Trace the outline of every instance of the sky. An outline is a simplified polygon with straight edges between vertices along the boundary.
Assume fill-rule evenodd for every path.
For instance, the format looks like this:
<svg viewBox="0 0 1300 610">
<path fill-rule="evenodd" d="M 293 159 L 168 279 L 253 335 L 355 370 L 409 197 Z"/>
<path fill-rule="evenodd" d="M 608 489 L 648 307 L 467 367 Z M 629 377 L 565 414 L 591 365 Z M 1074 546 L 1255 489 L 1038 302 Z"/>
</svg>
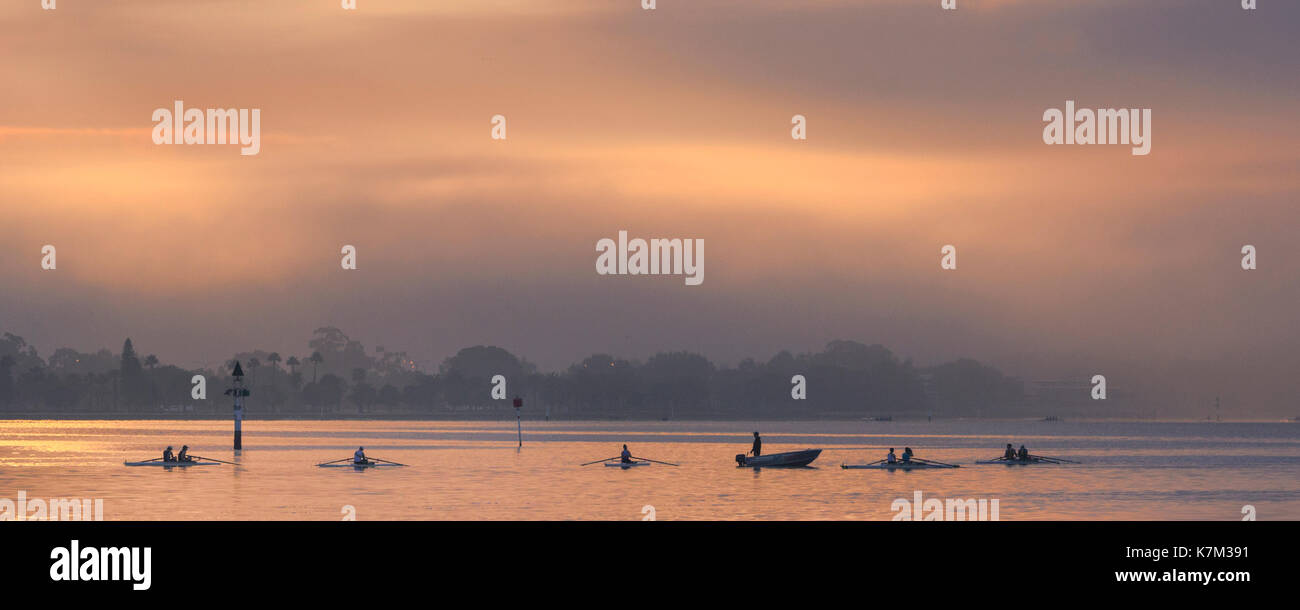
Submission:
<svg viewBox="0 0 1300 610">
<path fill-rule="evenodd" d="M 118 349 L 128 335 L 140 351 L 183 366 L 210 364 L 251 348 L 301 355 L 314 328 L 333 325 L 369 346 L 406 351 L 427 367 L 469 345 L 500 345 L 552 371 L 599 351 L 637 359 L 668 350 L 695 350 L 720 363 L 819 349 L 833 338 L 883 344 L 923 365 L 969 356 L 1030 380 L 1108 376 L 1114 386 L 1155 387 L 1165 403 L 1198 409 L 1219 394 L 1241 414 L 1296 414 L 1300 246 L 1296 245 L 1300 4 L 1265 0 L 1252 12 L 1229 0 L 963 1 L 947 12 L 934 0 L 659 0 L 654 11 L 633 0 L 358 0 L 355 12 L 329 0 L 59 0 L 54 11 L 34 0 L 6 0 L 0 15 L 0 330 L 22 335 L 47 355 L 57 347 Z M 261 153 L 242 157 L 237 146 L 156 146 L 151 114 L 176 100 L 189 107 L 261 109 Z M 705 240 L 705 280 L 693 287 L 678 277 L 598 276 L 595 244 L 622 231 L 633 237 Z M 1128 146 L 1047 146 L 1042 113 L 1068 101 L 1087 108 L 1150 108 L 1152 153 L 1135 157 Z M 940 247 L 957 247 L 957 269 L 940 269 Z M 44 244 L 57 246 L 57 270 L 40 269 Z M 791 116 L 806 116 L 807 140 L 791 139 Z M 357 248 L 357 270 L 339 266 L 344 244 Z M 1245 244 L 1257 247 L 1258 269 L 1240 268 Z M 507 117 L 507 139 L 489 137 L 497 114 Z"/>
</svg>

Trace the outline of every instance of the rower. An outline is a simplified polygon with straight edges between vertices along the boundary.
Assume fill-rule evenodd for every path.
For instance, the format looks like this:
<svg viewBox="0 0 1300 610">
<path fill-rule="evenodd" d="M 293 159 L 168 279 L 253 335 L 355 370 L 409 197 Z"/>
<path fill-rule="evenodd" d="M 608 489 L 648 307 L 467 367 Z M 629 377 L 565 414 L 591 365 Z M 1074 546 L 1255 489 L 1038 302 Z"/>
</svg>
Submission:
<svg viewBox="0 0 1300 610">
<path fill-rule="evenodd" d="M 622 463 L 632 463 L 632 456 L 626 444 L 624 443 L 620 458 Z"/>
<path fill-rule="evenodd" d="M 164 462 L 173 462 L 177 461 L 172 451 L 173 447 L 168 445 L 163 453 L 163 458 L 162 458 Z"/>
<path fill-rule="evenodd" d="M 913 451 L 909 447 L 905 447 L 904 451 L 902 455 L 901 461 L 905 463 L 910 463 L 911 459 L 913 455 Z"/>
<path fill-rule="evenodd" d="M 1016 460 L 1025 461 L 1029 461 L 1030 457 L 1029 453 L 1026 447 L 1022 444 L 1019 449 Z"/>
<path fill-rule="evenodd" d="M 364 447 L 359 447 L 357 451 L 354 454 L 354 464 L 365 465 L 370 463 L 366 457 L 364 453 Z"/>
<path fill-rule="evenodd" d="M 762 440 L 758 431 L 753 432 L 754 439 L 750 453 L 754 456 L 757 457 L 761 455 Z"/>
<path fill-rule="evenodd" d="M 176 461 L 181 462 L 192 462 L 193 460 L 188 453 L 188 445 L 183 445 L 179 453 L 176 457 Z"/>
<path fill-rule="evenodd" d="M 887 456 L 886 460 L 888 464 L 893 464 L 897 463 L 897 459 L 894 452 L 894 448 L 890 448 Z"/>
<path fill-rule="evenodd" d="M 1004 455 L 1004 459 L 1009 460 L 1013 460 L 1017 459 L 1017 454 L 1011 443 L 1008 443 Z"/>
</svg>

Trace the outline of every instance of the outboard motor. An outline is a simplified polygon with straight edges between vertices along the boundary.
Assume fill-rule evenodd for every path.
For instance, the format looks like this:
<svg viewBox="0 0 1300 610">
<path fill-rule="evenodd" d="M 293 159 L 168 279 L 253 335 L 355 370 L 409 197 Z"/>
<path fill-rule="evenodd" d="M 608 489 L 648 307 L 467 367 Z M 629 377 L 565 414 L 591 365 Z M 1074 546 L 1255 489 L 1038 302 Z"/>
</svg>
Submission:
<svg viewBox="0 0 1300 610">
<path fill-rule="evenodd" d="M 735 459 L 738 466 L 745 466 L 747 460 L 745 454 L 736 454 Z"/>
</svg>

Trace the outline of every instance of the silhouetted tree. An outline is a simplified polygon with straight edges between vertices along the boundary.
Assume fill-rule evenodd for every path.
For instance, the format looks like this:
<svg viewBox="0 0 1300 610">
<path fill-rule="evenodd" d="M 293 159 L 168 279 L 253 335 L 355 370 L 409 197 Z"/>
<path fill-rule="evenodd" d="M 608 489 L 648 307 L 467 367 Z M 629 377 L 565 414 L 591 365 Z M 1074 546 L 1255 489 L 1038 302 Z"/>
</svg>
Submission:
<svg viewBox="0 0 1300 610">
<path fill-rule="evenodd" d="M 374 403 L 377 398 L 377 393 L 373 386 L 363 381 L 355 384 L 349 396 L 350 400 L 355 404 L 359 413 L 365 413 L 366 407 Z"/>
<path fill-rule="evenodd" d="M 399 389 L 391 384 L 387 384 L 382 387 L 379 393 L 377 400 L 378 403 L 391 411 L 395 407 L 401 402 L 401 393 Z"/>
<path fill-rule="evenodd" d="M 682 352 L 656 354 L 639 370 L 644 381 L 645 398 L 655 405 L 667 405 L 670 416 L 676 418 L 677 408 L 686 408 L 697 412 L 707 405 L 709 397 L 709 387 L 715 368 L 703 355 Z"/>
<path fill-rule="evenodd" d="M 249 382 L 250 386 L 256 384 L 256 374 L 257 370 L 261 365 L 260 359 L 256 357 L 249 357 L 246 363 L 250 379 Z"/>
<path fill-rule="evenodd" d="M 317 367 L 324 362 L 324 358 L 320 351 L 314 351 L 308 360 L 313 364 L 313 383 L 317 383 Z"/>
<path fill-rule="evenodd" d="M 830 341 L 822 351 L 796 354 L 783 350 L 766 361 L 746 358 L 734 367 L 717 367 L 700 353 L 662 352 L 641 363 L 598 352 L 560 372 L 541 374 L 531 363 L 500 347 L 479 345 L 463 349 L 440 363 L 438 374 L 421 373 L 405 353 L 376 348 L 374 358 L 365 355 L 360 344 L 332 326 L 314 332 L 310 358 L 288 357 L 289 376 L 278 376 L 280 354 L 258 350 L 237 353 L 226 365 L 240 359 L 251 377 L 263 362 L 271 364 L 270 381 L 258 387 L 274 412 L 284 403 L 289 411 L 338 412 L 345 397 L 363 414 L 378 407 L 415 413 L 481 412 L 498 415 L 509 411 L 508 402 L 490 399 L 491 377 L 504 374 L 509 384 L 508 394 L 527 396 L 530 406 L 560 414 L 594 417 L 858 417 L 864 414 L 903 414 L 992 415 L 1022 408 L 1023 384 L 980 362 L 964 359 L 919 369 L 881 345 L 845 340 Z M 55 349 L 47 364 L 23 338 L 6 332 L 0 336 L 0 407 L 9 411 L 100 412 L 188 402 L 192 372 L 164 364 L 152 353 L 141 363 L 129 338 L 118 355 L 104 348 L 90 354 L 67 348 Z M 790 397 L 791 377 L 804 374 L 809 385 L 808 399 L 796 402 Z M 304 384 L 301 366 L 310 361 L 313 367 L 312 381 Z M 225 377 L 227 371 L 200 371 L 212 378 Z"/>
<path fill-rule="evenodd" d="M 124 342 L 120 360 L 121 399 L 126 407 L 130 408 L 141 403 L 145 392 L 144 373 L 140 362 L 135 352 L 131 339 L 127 338 Z"/>
<path fill-rule="evenodd" d="M 346 391 L 346 382 L 341 378 L 332 374 L 326 374 L 320 380 L 318 384 L 320 394 L 323 404 L 327 404 L 337 409 L 341 407 L 343 397 Z"/>
<path fill-rule="evenodd" d="M 1018 400 L 1023 393 L 1023 388 L 1017 380 L 1006 378 L 996 369 L 971 359 L 964 358 L 932 368 L 940 409 L 951 414 L 968 415 L 987 415 L 997 407 Z"/>
<path fill-rule="evenodd" d="M 7 354 L 0 357 L 0 404 L 8 411 L 14 397 L 14 381 L 12 375 L 13 369 L 17 362 L 15 358 Z"/>
</svg>

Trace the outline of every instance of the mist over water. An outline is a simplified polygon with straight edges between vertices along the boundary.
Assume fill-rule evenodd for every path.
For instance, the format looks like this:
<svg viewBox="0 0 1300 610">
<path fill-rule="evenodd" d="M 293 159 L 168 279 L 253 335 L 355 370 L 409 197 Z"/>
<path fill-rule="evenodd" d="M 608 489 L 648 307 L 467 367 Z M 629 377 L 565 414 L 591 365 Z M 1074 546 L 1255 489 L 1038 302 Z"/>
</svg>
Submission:
<svg viewBox="0 0 1300 610">
<path fill-rule="evenodd" d="M 1293 247 L 1297 213 L 1296 29 L 1300 3 L 1273 0 L 1250 12 L 1230 0 L 1059 2 L 987 0 L 944 12 L 937 1 L 781 0 L 678 2 L 647 12 L 632 2 L 391 0 L 344 12 L 337 3 L 83 2 L 44 12 L 35 0 L 0 5 L 0 40 L 12 43 L 0 73 L 10 95 L 0 109 L 0 325 L 42 349 L 116 350 L 124 338 L 186 370 L 216 366 L 242 350 L 297 353 L 314 327 L 337 326 L 372 345 L 408 352 L 427 372 L 466 345 L 498 345 L 556 372 L 596 352 L 634 360 L 685 349 L 723 364 L 815 350 L 838 338 L 886 345 L 921 367 L 971 357 L 1024 380 L 1086 379 L 1100 373 L 1178 416 L 1200 417 L 1216 395 L 1240 417 L 1295 416 L 1300 258 Z M 708 280 L 689 287 L 678 277 L 598 276 L 594 245 L 622 229 L 643 237 L 679 236 L 707 241 Z M 1134 158 L 1126 147 L 1048 147 L 1041 139 L 1043 111 L 1069 102 L 1088 108 L 1151 108 L 1152 154 Z M 180 101 L 197 108 L 260 108 L 265 138 L 256 156 L 242 157 L 235 147 L 155 145 L 151 113 Z M 510 118 L 509 140 L 491 140 L 489 119 L 499 112 Z M 944 243 L 961 252 L 956 270 L 938 268 Z M 807 141 L 791 141 L 790 118 L 807 117 Z M 58 246 L 58 270 L 40 267 L 44 245 Z M 343 245 L 357 247 L 357 269 L 339 268 Z M 1258 269 L 1241 269 L 1241 248 L 1258 248 Z"/>
</svg>

